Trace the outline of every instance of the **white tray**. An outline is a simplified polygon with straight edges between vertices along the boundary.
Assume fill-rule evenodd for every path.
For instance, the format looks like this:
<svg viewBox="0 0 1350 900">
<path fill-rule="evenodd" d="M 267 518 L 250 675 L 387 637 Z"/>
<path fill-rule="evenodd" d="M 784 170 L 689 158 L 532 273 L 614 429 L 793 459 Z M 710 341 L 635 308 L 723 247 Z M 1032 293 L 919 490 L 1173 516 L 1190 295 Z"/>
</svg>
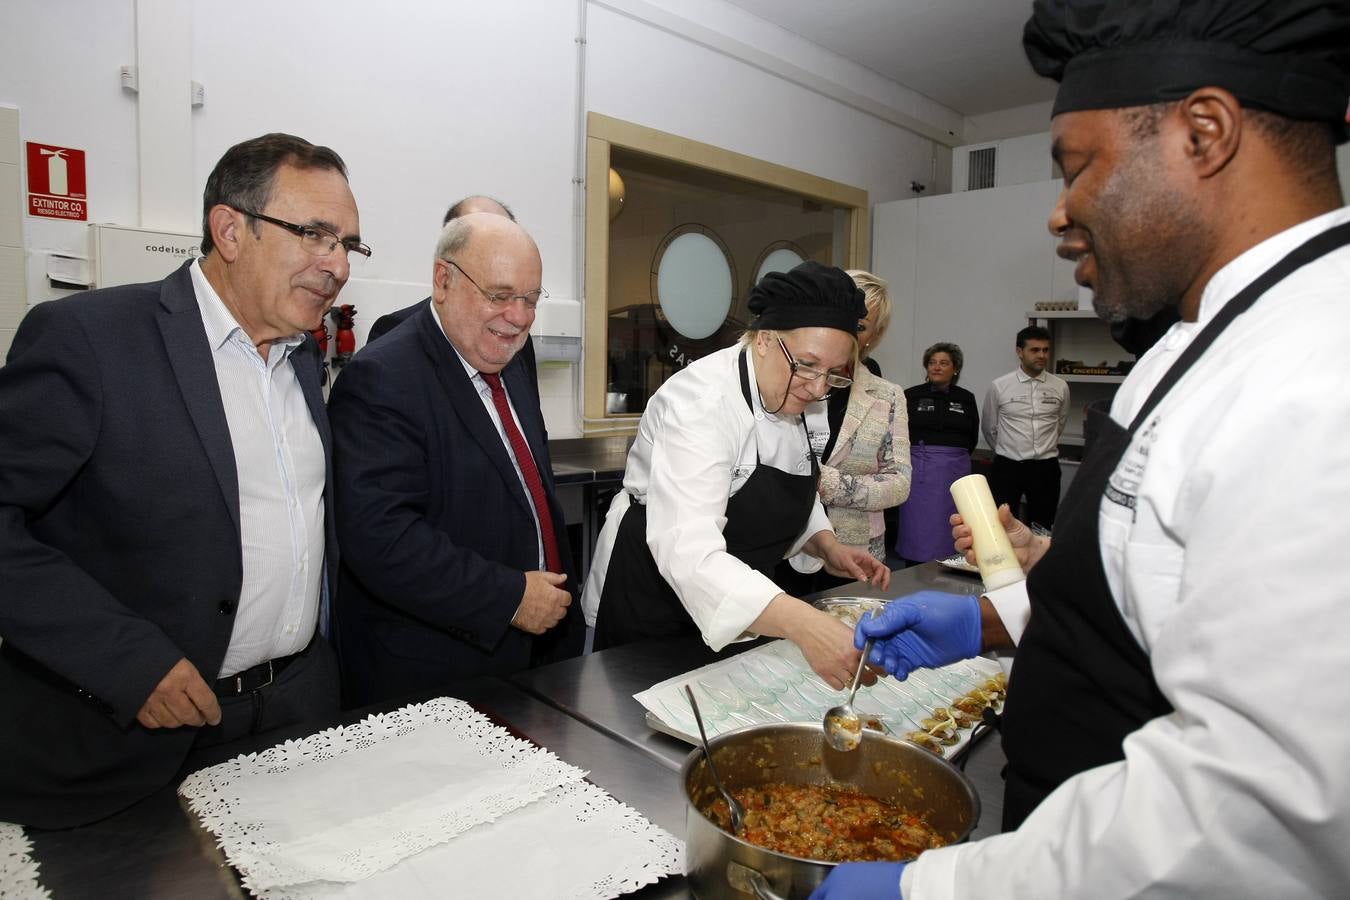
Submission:
<svg viewBox="0 0 1350 900">
<path fill-rule="evenodd" d="M 686 683 L 695 691 L 709 737 L 751 725 L 790 721 L 821 722 L 827 709 L 844 701 L 844 691 L 834 691 L 812 671 L 797 647 L 787 640 L 777 640 L 664 681 L 633 696 L 646 710 L 649 727 L 695 746 L 697 730 L 684 690 Z M 905 683 L 886 676 L 870 687 L 860 687 L 853 706 L 862 714 L 878 716 L 892 735 L 903 738 L 906 733 L 922 729 L 918 722 L 938 706 L 946 706 L 973 687 L 1001 670 L 997 662 L 977 657 L 937 670 L 917 670 Z M 960 752 L 969 742 L 971 729 L 963 729 L 957 742 L 944 748 L 948 759 Z"/>
</svg>

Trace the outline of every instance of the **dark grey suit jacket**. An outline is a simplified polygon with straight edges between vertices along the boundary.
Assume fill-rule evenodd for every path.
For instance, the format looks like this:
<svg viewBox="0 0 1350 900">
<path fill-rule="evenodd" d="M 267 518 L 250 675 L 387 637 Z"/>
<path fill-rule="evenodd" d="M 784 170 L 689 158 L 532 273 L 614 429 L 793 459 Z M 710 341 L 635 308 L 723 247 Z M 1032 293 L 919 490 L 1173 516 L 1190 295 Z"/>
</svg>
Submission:
<svg viewBox="0 0 1350 900">
<path fill-rule="evenodd" d="M 209 683 L 219 671 L 230 637 L 242 579 L 238 489 L 234 453 L 206 335 L 186 265 L 161 282 L 97 290 L 87 295 L 41 303 L 21 323 L 0 380 L 0 666 L 0 820 L 58 828 L 88 822 L 122 809 L 171 781 L 198 731 L 192 728 L 147 730 L 134 721 L 141 704 L 178 659 L 187 657 Z M 290 357 L 330 461 L 331 438 L 322 402 L 317 347 L 309 337 Z M 335 585 L 336 553 L 332 516 L 328 515 L 327 585 Z M 331 476 L 325 492 L 326 509 L 332 510 Z"/>
<path fill-rule="evenodd" d="M 530 503 L 507 450 L 457 355 L 430 315 L 416 315 L 358 353 L 335 380 L 328 406 L 334 432 L 338 527 L 343 553 L 337 609 L 347 705 L 361 705 L 437 688 L 455 679 L 484 673 L 503 674 L 580 652 L 585 627 L 574 601 L 564 622 L 535 639 L 509 625 L 523 594 L 526 571 L 538 569 L 537 533 Z M 518 354 L 501 373 L 544 483 L 574 598 L 578 591 L 561 508 L 556 499 L 537 387 Z"/>
</svg>

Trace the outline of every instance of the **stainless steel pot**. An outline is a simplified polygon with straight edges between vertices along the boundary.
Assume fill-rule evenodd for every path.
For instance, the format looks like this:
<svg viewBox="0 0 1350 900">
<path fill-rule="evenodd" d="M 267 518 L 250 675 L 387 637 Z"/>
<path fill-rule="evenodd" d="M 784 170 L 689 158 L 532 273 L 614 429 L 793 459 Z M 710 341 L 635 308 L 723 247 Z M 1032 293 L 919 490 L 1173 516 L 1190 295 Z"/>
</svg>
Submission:
<svg viewBox="0 0 1350 900">
<path fill-rule="evenodd" d="M 709 743 L 722 779 L 729 791 L 764 783 L 816 784 L 839 783 L 927 816 L 928 823 L 955 842 L 964 841 L 978 822 L 981 803 L 966 777 L 949 763 L 909 743 L 866 730 L 860 749 L 843 753 L 828 746 L 818 723 L 789 723 L 749 727 L 715 737 Z M 698 898 L 807 898 L 832 870 L 834 863 L 794 857 L 754 845 L 722 830 L 700 811 L 711 806 L 716 792 L 700 749 L 687 756 L 680 774 L 686 797 L 686 874 L 692 891 Z"/>
</svg>

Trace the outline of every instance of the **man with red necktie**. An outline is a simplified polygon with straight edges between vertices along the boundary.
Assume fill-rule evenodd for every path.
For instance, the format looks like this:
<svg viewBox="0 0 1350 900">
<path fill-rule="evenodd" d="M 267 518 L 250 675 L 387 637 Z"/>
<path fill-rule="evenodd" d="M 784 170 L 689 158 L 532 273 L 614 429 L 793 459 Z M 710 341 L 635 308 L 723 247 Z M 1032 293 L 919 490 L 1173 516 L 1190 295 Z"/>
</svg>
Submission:
<svg viewBox="0 0 1350 900">
<path fill-rule="evenodd" d="M 356 706 L 432 690 L 455 679 L 480 674 L 504 674 L 580 653 L 585 629 L 573 600 L 577 585 L 562 512 L 556 500 L 537 388 L 518 357 L 542 297 L 540 256 L 534 241 L 518 224 L 498 215 L 475 213 L 450 221 L 436 245 L 430 309 L 359 353 L 336 381 L 329 404 L 334 431 L 338 532 L 344 556 L 338 603 L 338 628 L 347 705 Z"/>
</svg>

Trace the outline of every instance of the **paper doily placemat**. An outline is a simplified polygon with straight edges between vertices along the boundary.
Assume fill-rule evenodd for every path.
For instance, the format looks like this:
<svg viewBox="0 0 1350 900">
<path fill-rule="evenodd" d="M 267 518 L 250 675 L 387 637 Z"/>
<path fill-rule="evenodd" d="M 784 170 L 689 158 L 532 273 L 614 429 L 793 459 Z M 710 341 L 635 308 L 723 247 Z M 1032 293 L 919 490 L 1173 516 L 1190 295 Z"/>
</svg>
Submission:
<svg viewBox="0 0 1350 900">
<path fill-rule="evenodd" d="M 20 825 L 0 822 L 0 899 L 5 900 L 51 900 L 50 892 L 42 887 L 38 879 L 38 864 L 31 858 L 31 844 Z"/>
<path fill-rule="evenodd" d="M 298 885 L 266 896 L 288 900 L 385 900 L 393 898 L 483 897 L 537 898 L 541 900 L 607 898 L 633 892 L 665 876 L 683 873 L 684 843 L 646 820 L 641 814 L 621 804 L 598 787 L 585 781 L 569 784 L 492 823 L 475 828 L 362 881 L 343 884 Z"/>
<path fill-rule="evenodd" d="M 512 814 L 539 803 L 580 820 L 578 810 L 566 804 L 586 774 L 543 749 L 514 737 L 461 700 L 439 698 L 237 758 L 190 775 L 178 790 L 218 842 L 250 891 L 264 897 L 371 896 L 371 876 L 388 872 L 430 849 L 472 835 L 496 822 L 511 836 L 498 847 L 513 852 L 503 857 L 449 854 L 457 868 L 473 862 L 490 869 L 510 869 L 521 864 L 521 848 L 540 843 L 538 834 L 518 833 L 510 821 L 530 822 L 530 816 L 508 819 Z M 634 861 L 607 856 L 631 835 L 632 829 L 613 829 L 614 842 L 590 837 L 590 854 L 604 854 L 615 871 L 669 869 L 667 846 L 657 839 L 646 843 L 653 851 Z M 551 872 L 552 894 L 583 877 L 586 847 L 576 850 L 576 864 Z M 625 809 L 601 791 L 608 804 L 587 793 L 589 805 Z M 439 873 L 440 883 L 464 877 L 457 871 Z M 670 836 L 644 821 L 650 837 Z"/>
</svg>

